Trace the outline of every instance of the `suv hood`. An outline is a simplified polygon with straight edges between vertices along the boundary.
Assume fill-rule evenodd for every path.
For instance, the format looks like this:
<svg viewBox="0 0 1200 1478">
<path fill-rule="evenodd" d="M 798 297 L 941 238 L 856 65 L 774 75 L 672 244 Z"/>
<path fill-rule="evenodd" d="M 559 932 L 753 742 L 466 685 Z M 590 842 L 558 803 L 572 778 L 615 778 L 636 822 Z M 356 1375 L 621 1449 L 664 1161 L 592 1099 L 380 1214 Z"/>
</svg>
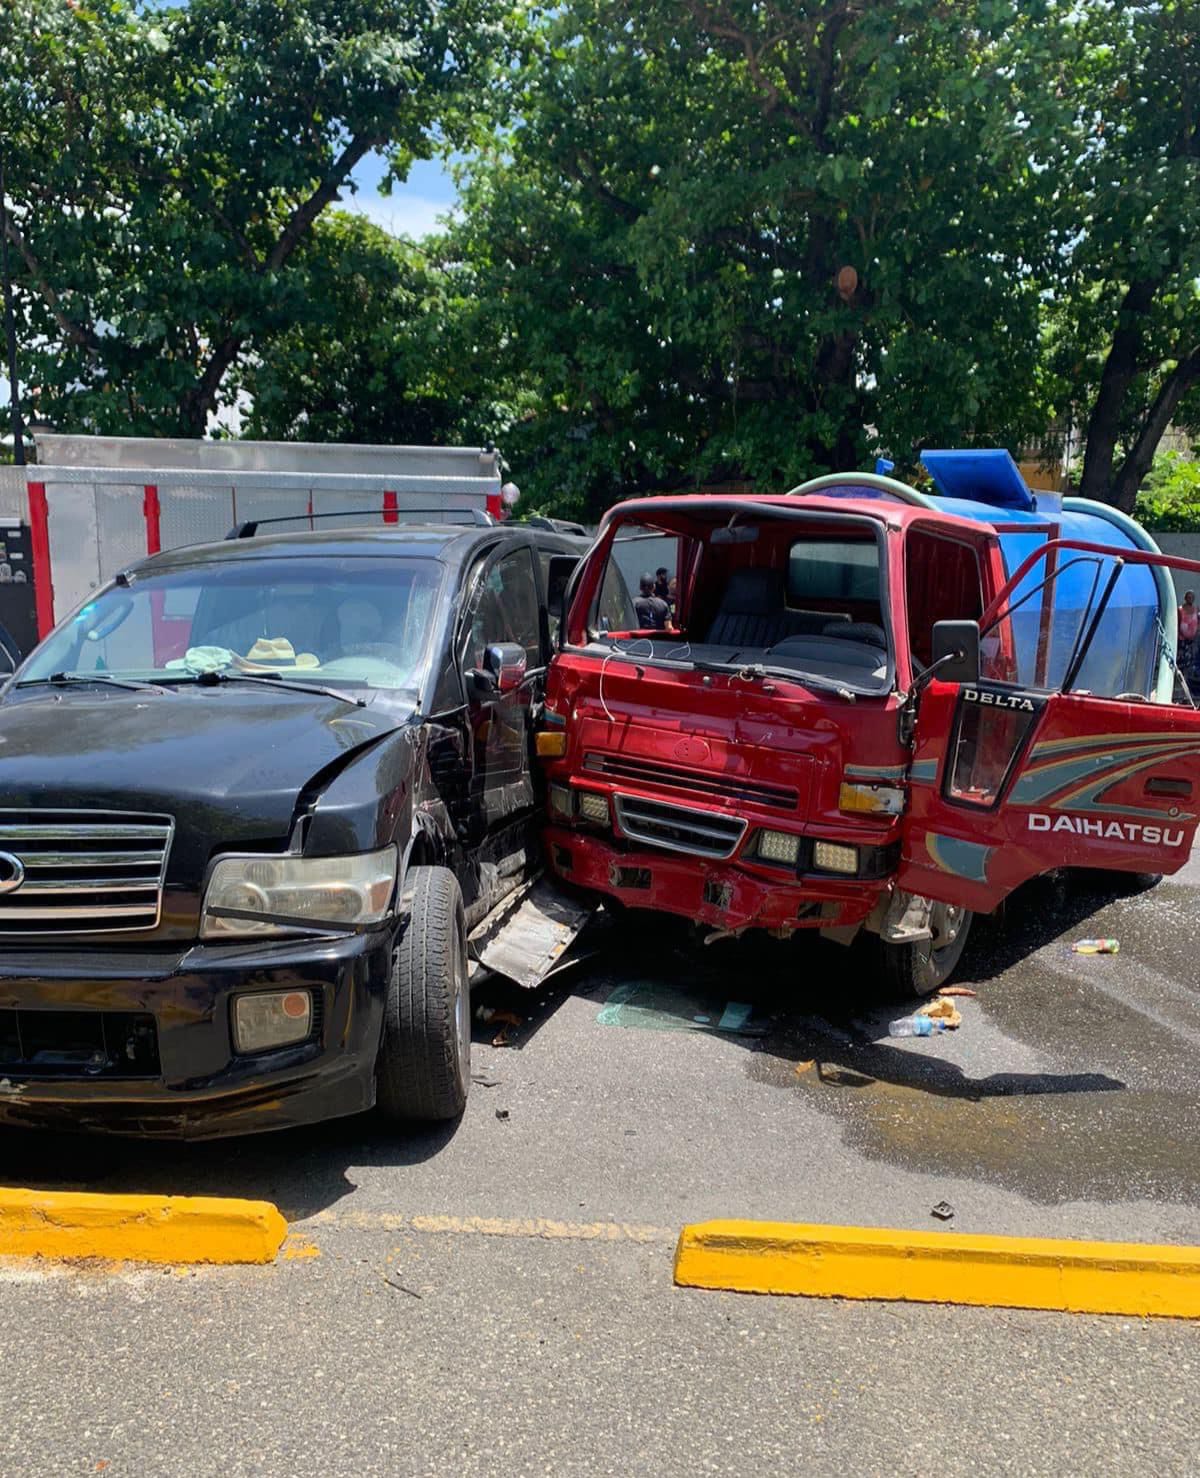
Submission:
<svg viewBox="0 0 1200 1478">
<path fill-rule="evenodd" d="M 0 807 L 164 812 L 177 820 L 176 852 L 184 836 L 206 837 L 209 847 L 287 837 L 299 792 L 313 777 L 350 759 L 354 752 L 402 724 L 403 712 L 360 707 L 316 694 L 244 688 L 203 687 L 164 695 L 123 690 L 38 690 L 34 693 L 10 693 L 0 707 Z"/>
</svg>

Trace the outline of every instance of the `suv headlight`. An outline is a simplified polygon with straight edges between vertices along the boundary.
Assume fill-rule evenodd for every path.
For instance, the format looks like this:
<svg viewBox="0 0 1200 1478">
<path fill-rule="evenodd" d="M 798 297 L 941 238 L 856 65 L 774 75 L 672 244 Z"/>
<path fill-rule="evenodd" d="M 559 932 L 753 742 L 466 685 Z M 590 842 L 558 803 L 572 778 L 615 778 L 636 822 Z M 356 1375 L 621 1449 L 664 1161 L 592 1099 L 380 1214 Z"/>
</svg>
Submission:
<svg viewBox="0 0 1200 1478">
<path fill-rule="evenodd" d="M 319 858 L 283 856 L 246 856 L 221 858 L 213 869 L 205 896 L 200 929 L 201 938 L 229 939 L 235 937 L 285 935 L 297 929 L 352 929 L 381 922 L 387 915 L 396 881 L 397 850 L 393 845 L 372 853 Z"/>
</svg>

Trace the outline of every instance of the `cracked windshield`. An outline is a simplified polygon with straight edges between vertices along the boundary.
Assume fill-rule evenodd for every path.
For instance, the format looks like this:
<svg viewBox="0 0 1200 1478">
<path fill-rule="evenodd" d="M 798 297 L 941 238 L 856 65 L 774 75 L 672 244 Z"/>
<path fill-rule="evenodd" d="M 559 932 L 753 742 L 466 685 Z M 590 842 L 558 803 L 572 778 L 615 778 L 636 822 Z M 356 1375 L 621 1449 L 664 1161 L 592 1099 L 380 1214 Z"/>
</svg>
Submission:
<svg viewBox="0 0 1200 1478">
<path fill-rule="evenodd" d="M 419 687 L 441 570 L 427 561 L 347 559 L 339 560 L 276 559 L 199 565 L 109 589 L 84 606 L 39 650 L 21 677 L 22 683 L 44 681 L 58 675 L 187 682 L 206 674 L 298 676 L 337 686 L 413 691 Z"/>
</svg>

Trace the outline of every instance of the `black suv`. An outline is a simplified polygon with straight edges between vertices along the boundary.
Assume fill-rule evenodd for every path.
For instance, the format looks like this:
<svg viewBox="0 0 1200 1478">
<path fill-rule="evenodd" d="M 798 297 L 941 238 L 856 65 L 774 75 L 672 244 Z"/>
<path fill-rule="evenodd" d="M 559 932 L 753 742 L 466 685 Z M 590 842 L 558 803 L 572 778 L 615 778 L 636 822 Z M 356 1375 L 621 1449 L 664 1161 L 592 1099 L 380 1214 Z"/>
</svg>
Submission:
<svg viewBox="0 0 1200 1478">
<path fill-rule="evenodd" d="M 160 554 L 128 568 L 57 628 L 15 672 L 0 701 L 0 1120 L 200 1137 L 281 1127 L 379 1106 L 394 1118 L 453 1119 L 469 1090 L 470 1021 L 466 937 L 536 870 L 538 818 L 530 740 L 562 590 L 587 541 L 535 527 L 404 526 L 239 538 Z"/>
</svg>

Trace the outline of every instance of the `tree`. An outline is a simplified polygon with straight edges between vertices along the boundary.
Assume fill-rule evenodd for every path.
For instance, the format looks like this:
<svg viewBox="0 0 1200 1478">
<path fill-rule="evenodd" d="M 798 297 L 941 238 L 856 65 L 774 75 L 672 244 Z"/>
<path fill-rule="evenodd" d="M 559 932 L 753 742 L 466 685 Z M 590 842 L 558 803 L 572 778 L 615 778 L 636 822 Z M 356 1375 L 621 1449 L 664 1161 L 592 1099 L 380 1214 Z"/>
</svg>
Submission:
<svg viewBox="0 0 1200 1478">
<path fill-rule="evenodd" d="M 1018 443 L 1047 415 L 1039 372 L 1040 177 L 1029 167 L 1029 125 L 1014 101 L 1041 65 L 1043 5 L 990 0 L 649 0 L 634 9 L 605 0 L 578 0 L 551 14 L 535 38 L 517 88 L 518 124 L 472 167 L 464 184 L 465 213 L 448 249 L 476 306 L 460 325 L 459 366 L 480 385 L 502 373 L 516 421 L 496 431 L 533 496 L 582 510 L 607 503 L 616 487 L 654 490 L 743 477 L 776 488 L 821 470 L 856 467 L 877 446 L 913 462 L 921 445 L 980 438 Z"/>
<path fill-rule="evenodd" d="M 298 251 L 292 268 L 310 310 L 245 361 L 236 381 L 249 407 L 244 428 L 246 435 L 271 439 L 406 444 L 425 444 L 458 437 L 460 418 L 469 413 L 453 385 L 443 344 L 459 308 L 446 275 L 421 247 L 387 233 L 360 216 L 333 210 L 320 220 Z"/>
<path fill-rule="evenodd" d="M 1200 430 L 1200 7 L 1192 0 L 1166 0 L 1153 4 L 1114 2 L 1083 7 L 1077 15 L 1073 126 L 1059 135 L 1061 279 L 1054 283 L 1054 348 L 1064 407 L 1087 432 L 1080 492 L 1131 512 L 1164 432 L 1172 421 Z"/>
<path fill-rule="evenodd" d="M 83 0 L 0 0 L 0 135 L 6 139 L 10 240 L 17 254 L 26 378 L 38 386 L 37 412 L 61 425 L 87 430 L 199 435 L 221 402 L 232 367 L 317 310 L 291 264 L 324 210 L 347 188 L 356 165 L 371 151 L 387 151 L 394 178 L 433 147 L 434 130 L 449 142 L 466 136 L 489 63 L 502 50 L 504 7 L 496 0 L 197 0 L 179 8 L 116 0 L 92 11 Z"/>
</svg>

